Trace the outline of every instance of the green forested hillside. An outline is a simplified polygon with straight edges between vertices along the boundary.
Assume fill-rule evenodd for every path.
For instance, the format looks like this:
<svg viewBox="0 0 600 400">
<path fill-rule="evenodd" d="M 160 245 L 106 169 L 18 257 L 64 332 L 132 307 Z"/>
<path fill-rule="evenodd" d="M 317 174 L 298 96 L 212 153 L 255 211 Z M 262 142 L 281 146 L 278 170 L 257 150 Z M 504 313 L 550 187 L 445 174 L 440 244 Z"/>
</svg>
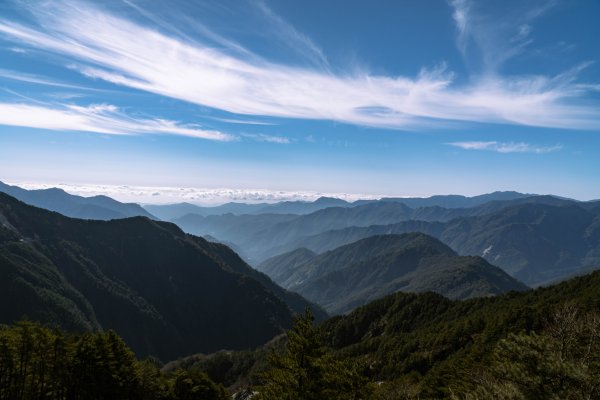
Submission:
<svg viewBox="0 0 600 400">
<path fill-rule="evenodd" d="M 214 379 L 229 385 L 233 382 L 250 382 L 258 392 L 263 390 L 262 399 L 275 399 L 283 393 L 291 394 L 292 398 L 321 398 L 326 392 L 330 399 L 360 398 L 369 399 L 596 399 L 600 398 L 600 315 L 600 271 L 553 286 L 488 298 L 454 301 L 432 293 L 414 294 L 396 293 L 359 308 L 348 315 L 335 317 L 315 328 L 310 328 L 310 318 L 302 318 L 280 343 L 249 353 L 231 353 L 188 360 L 185 365 L 188 369 L 205 371 Z"/>
<path fill-rule="evenodd" d="M 526 286 L 512 278 L 500 269 L 491 265 L 479 257 L 461 257 L 438 240 L 420 233 L 372 236 L 316 256 L 299 250 L 269 260 L 260 267 L 271 275 L 276 282 L 321 305 L 332 314 L 344 313 L 378 298 L 397 291 L 410 292 L 434 291 L 453 299 L 460 299 L 501 294 L 513 290 L 525 290 Z"/>
<path fill-rule="evenodd" d="M 219 384 L 229 385 L 232 393 L 253 393 L 257 399 L 414 399 L 596 399 L 600 398 L 600 296 L 600 271 L 555 286 L 494 297 L 460 301 L 452 301 L 433 293 L 417 294 L 397 293 L 366 305 L 343 317 L 335 317 L 316 327 L 309 312 L 296 318 L 293 328 L 287 334 L 254 351 L 222 352 L 211 355 L 190 357 L 171 363 L 160 372 L 152 360 L 138 361 L 114 332 L 73 335 L 26 322 L 0 328 L 0 399 L 63 399 L 74 398 L 97 399 L 225 399 L 227 395 Z"/>
<path fill-rule="evenodd" d="M 328 320 L 323 326 L 329 344 L 346 357 L 368 362 L 370 375 L 388 381 L 410 377 L 424 396 L 434 397 L 449 396 L 452 391 L 466 393 L 477 389 L 477 371 L 489 371 L 489 367 L 499 361 L 497 352 L 502 340 L 517 340 L 512 335 L 545 335 L 551 343 L 548 352 L 560 351 L 561 342 L 553 342 L 558 329 L 564 331 L 558 335 L 572 335 L 568 340 L 581 341 L 579 345 L 584 347 L 591 343 L 599 351 L 595 337 L 600 333 L 598 315 L 600 308 L 600 272 L 573 279 L 555 286 L 500 296 L 462 301 L 451 301 L 435 294 L 395 294 L 358 309 L 349 315 Z M 590 360 L 581 360 L 580 368 L 587 369 L 592 368 L 596 377 L 600 375 L 598 353 Z M 570 374 L 565 365 L 562 374 Z M 594 332 L 583 332 L 589 328 Z M 591 327 L 585 326 L 590 321 Z"/>
<path fill-rule="evenodd" d="M 249 348 L 266 342 L 291 323 L 291 308 L 298 310 L 311 307 L 318 313 L 323 313 L 297 295 L 288 293 L 275 285 L 265 276 L 253 270 L 226 247 L 187 235 L 173 224 L 156 222 L 142 217 L 109 221 L 91 221 L 71 219 L 58 214 L 26 205 L 4 194 L 0 194 L 0 323 L 11 323 L 25 316 L 51 325 L 77 331 L 101 328 L 115 330 L 138 355 L 155 355 L 165 360 L 200 351 L 215 351 L 223 348 L 238 349 Z"/>
</svg>

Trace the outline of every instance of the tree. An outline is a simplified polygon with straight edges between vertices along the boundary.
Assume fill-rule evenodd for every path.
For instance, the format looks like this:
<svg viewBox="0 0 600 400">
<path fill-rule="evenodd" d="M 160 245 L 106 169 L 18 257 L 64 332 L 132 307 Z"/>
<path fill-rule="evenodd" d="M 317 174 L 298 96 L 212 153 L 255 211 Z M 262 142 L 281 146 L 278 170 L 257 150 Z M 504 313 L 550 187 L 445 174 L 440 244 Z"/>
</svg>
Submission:
<svg viewBox="0 0 600 400">
<path fill-rule="evenodd" d="M 336 359 L 326 348 L 323 343 L 321 330 L 313 324 L 314 318 L 311 311 L 307 310 L 304 314 L 296 317 L 292 328 L 287 333 L 287 342 L 286 349 L 281 353 L 271 352 L 268 357 L 271 368 L 259 376 L 260 386 L 255 389 L 258 393 L 257 398 L 261 400 L 282 400 L 359 399 L 365 398 L 368 391 L 366 380 L 358 373 L 356 365 L 349 361 Z"/>
<path fill-rule="evenodd" d="M 226 400 L 230 398 L 224 388 L 214 382 L 203 372 L 191 370 L 179 370 L 174 373 L 173 380 L 173 395 L 176 400 Z"/>
<path fill-rule="evenodd" d="M 482 372 L 475 391 L 468 398 L 541 399 L 590 399 L 600 397 L 600 343 L 598 339 L 600 334 L 600 317 L 594 313 L 581 314 L 580 310 L 572 305 L 564 305 L 556 310 L 545 330 L 541 334 L 533 333 L 510 334 L 499 342 L 494 353 L 494 362 L 491 370 Z"/>
</svg>

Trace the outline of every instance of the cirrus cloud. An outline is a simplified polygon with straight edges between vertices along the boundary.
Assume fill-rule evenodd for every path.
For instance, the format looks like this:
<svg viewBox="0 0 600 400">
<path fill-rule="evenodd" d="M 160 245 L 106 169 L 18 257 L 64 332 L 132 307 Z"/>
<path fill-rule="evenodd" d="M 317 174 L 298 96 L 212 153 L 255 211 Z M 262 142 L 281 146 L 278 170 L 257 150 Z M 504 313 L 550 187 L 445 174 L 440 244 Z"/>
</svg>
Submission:
<svg viewBox="0 0 600 400">
<path fill-rule="evenodd" d="M 0 124 L 5 125 L 29 127 L 52 130 L 82 131 L 116 135 L 139 134 L 163 134 L 184 136 L 219 141 L 227 141 L 236 140 L 236 137 L 216 130 L 205 130 L 193 125 L 185 124 L 170 120 L 162 119 L 149 119 L 132 116 L 122 112 L 115 105 L 95 104 L 87 106 L 67 105 L 54 106 L 21 104 L 17 103 L 0 103 Z"/>
<path fill-rule="evenodd" d="M 466 84 L 457 84 L 452 73 L 444 69 L 424 70 L 415 77 L 374 75 L 366 73 L 342 74 L 272 63 L 247 51 L 230 54 L 211 45 L 200 36 L 190 39 L 167 34 L 123 17 L 118 17 L 89 3 L 58 1 L 50 6 L 46 4 L 31 5 L 30 10 L 35 17 L 30 23 L 17 23 L 0 19 L 0 36 L 23 48 L 31 47 L 57 55 L 66 60 L 65 64 L 74 68 L 85 76 L 237 114 L 286 118 L 330 120 L 359 125 L 399 129 L 417 129 L 449 126 L 453 121 L 495 123 L 578 129 L 597 129 L 600 125 L 600 115 L 597 104 L 585 101 L 589 86 L 576 83 L 578 68 L 557 76 L 508 76 L 489 75 Z M 467 11 L 463 14 L 455 13 L 455 18 L 464 33 L 469 31 L 469 17 Z"/>
<path fill-rule="evenodd" d="M 559 151 L 564 147 L 559 144 L 551 146 L 539 146 L 522 142 L 509 142 L 487 141 L 465 141 L 463 142 L 455 142 L 445 143 L 448 145 L 460 148 L 466 150 L 491 151 L 499 153 L 532 153 L 541 154 Z"/>
</svg>

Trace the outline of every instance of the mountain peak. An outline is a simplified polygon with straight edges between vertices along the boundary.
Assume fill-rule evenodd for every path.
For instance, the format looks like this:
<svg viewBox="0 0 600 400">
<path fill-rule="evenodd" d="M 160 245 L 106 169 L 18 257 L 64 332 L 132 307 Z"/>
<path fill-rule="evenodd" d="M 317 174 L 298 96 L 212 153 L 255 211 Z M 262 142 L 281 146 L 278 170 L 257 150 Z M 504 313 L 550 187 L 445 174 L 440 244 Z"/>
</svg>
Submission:
<svg viewBox="0 0 600 400">
<path fill-rule="evenodd" d="M 313 202 L 316 204 L 337 204 L 335 205 L 342 204 L 347 204 L 348 202 L 344 200 L 338 198 L 322 196 L 320 197 Z"/>
<path fill-rule="evenodd" d="M 433 291 L 449 297 L 458 299 L 499 294 L 511 290 L 525 290 L 525 286 L 480 257 L 461 257 L 446 245 L 433 237 L 420 233 L 406 233 L 371 236 L 337 248 L 317 256 L 310 257 L 300 264 L 293 264 L 297 250 L 270 260 L 269 266 L 275 280 L 284 286 L 323 306 L 330 313 L 343 313 L 377 298 L 398 291 L 416 292 Z"/>
</svg>

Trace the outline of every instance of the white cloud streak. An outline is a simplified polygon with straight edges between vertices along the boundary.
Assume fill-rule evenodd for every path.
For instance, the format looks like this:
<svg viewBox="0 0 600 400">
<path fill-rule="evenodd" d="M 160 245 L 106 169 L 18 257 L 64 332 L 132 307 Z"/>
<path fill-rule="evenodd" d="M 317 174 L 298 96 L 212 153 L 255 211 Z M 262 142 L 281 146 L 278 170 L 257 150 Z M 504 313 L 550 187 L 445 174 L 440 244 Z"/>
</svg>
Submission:
<svg viewBox="0 0 600 400">
<path fill-rule="evenodd" d="M 460 148 L 466 150 L 487 151 L 491 151 L 499 153 L 528 153 L 543 154 L 559 151 L 564 147 L 558 144 L 553 146 L 537 146 L 532 144 L 521 142 L 508 142 L 486 141 L 466 141 L 464 142 L 453 142 L 447 143 L 448 145 Z"/>
<path fill-rule="evenodd" d="M 457 40 L 457 44 L 459 49 L 464 55 L 466 51 L 468 39 L 468 24 L 470 7 L 469 6 L 468 0 L 452 0 L 450 3 L 454 10 L 452 15 L 456 25 L 458 34 Z"/>
<path fill-rule="evenodd" d="M 254 120 L 242 119 L 229 118 L 209 117 L 212 119 L 218 121 L 235 124 L 250 125 L 259 125 L 270 126 L 277 125 L 274 123 Z"/>
<path fill-rule="evenodd" d="M 64 88 L 83 90 L 98 91 L 104 91 L 106 90 L 91 88 L 87 87 L 78 85 L 74 85 L 53 80 L 48 79 L 37 75 L 24 73 L 0 68 L 0 78 L 28 83 Z"/>
<path fill-rule="evenodd" d="M 262 1 L 256 1 L 255 5 L 258 9 L 269 22 L 272 29 L 272 36 L 281 42 L 290 47 L 298 53 L 316 65 L 325 69 L 329 69 L 329 63 L 324 53 L 309 37 L 295 29 L 294 27 L 274 12 Z"/>
<path fill-rule="evenodd" d="M 490 76 L 465 86 L 458 86 L 449 72 L 425 70 L 415 78 L 370 75 L 366 74 L 340 75 L 271 63 L 254 56 L 230 55 L 197 41 L 190 42 L 172 37 L 128 20 L 114 16 L 87 3 L 69 2 L 54 2 L 51 8 L 38 3 L 30 10 L 42 23 L 38 26 L 27 26 L 0 19 L 0 35 L 19 44 L 40 49 L 65 57 L 71 65 L 75 59 L 79 71 L 85 76 L 238 114 L 339 121 L 359 125 L 400 129 L 418 129 L 435 126 L 440 127 L 451 125 L 451 121 L 498 123 L 577 129 L 597 129 L 600 125 L 600 113 L 596 104 L 584 104 L 586 91 L 573 83 L 575 76 L 565 79 L 543 76 L 506 77 Z"/>
<path fill-rule="evenodd" d="M 83 131 L 115 135 L 140 134 L 160 134 L 175 135 L 219 141 L 228 141 L 235 140 L 235 137 L 215 130 L 204 130 L 192 125 L 188 125 L 165 119 L 150 119 L 138 118 L 125 114 L 112 105 L 101 104 L 91 105 L 86 107 L 73 105 L 63 105 L 59 107 L 13 103 L 0 103 L 0 124 L 12 126 L 30 127 L 50 130 Z"/>
<path fill-rule="evenodd" d="M 255 141 L 272 143 L 281 144 L 288 144 L 291 142 L 289 138 L 280 136 L 269 135 L 260 133 L 261 134 L 247 133 L 242 133 L 241 136 L 249 138 L 255 140 Z"/>
<path fill-rule="evenodd" d="M 502 65 L 507 61 L 523 52 L 534 40 L 531 35 L 533 30 L 531 22 L 542 15 L 557 3 L 553 0 L 540 0 L 536 2 L 523 2 L 515 7 L 507 7 L 509 11 L 497 10 L 493 16 L 480 12 L 480 8 L 486 2 L 469 0 L 450 0 L 449 4 L 453 9 L 453 17 L 457 32 L 457 47 L 467 60 L 470 47 L 476 46 L 483 63 L 480 73 L 485 75 L 496 74 Z"/>
</svg>

